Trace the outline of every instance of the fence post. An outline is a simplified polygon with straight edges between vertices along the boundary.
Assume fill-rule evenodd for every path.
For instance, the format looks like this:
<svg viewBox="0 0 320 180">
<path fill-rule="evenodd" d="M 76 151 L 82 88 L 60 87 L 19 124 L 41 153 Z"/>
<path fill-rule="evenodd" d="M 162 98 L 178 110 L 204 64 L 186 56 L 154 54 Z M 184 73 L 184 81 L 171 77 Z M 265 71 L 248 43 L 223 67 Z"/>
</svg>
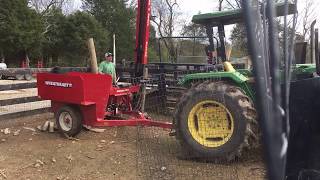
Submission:
<svg viewBox="0 0 320 180">
<path fill-rule="evenodd" d="M 146 81 L 148 77 L 148 68 L 145 67 L 144 69 L 143 76 L 143 82 L 144 82 L 142 86 L 142 100 L 141 111 L 144 112 L 145 112 L 145 108 L 146 92 Z"/>
<path fill-rule="evenodd" d="M 164 108 L 166 107 L 167 96 L 166 89 L 166 83 L 165 72 L 164 65 L 162 64 L 160 64 L 160 73 L 158 85 L 160 98 L 161 107 Z"/>
<path fill-rule="evenodd" d="M 24 59 L 21 63 L 21 68 L 26 68 L 26 61 Z"/>
</svg>

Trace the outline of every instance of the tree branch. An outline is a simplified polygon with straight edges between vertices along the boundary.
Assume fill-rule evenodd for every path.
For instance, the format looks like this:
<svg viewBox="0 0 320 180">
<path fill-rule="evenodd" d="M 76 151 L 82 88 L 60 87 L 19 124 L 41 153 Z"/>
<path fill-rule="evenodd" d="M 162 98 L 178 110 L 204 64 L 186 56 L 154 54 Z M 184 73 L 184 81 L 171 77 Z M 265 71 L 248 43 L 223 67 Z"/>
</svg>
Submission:
<svg viewBox="0 0 320 180">
<path fill-rule="evenodd" d="M 226 0 L 226 1 L 233 9 L 237 9 L 233 6 L 233 4 L 228 1 L 230 0 Z"/>
</svg>

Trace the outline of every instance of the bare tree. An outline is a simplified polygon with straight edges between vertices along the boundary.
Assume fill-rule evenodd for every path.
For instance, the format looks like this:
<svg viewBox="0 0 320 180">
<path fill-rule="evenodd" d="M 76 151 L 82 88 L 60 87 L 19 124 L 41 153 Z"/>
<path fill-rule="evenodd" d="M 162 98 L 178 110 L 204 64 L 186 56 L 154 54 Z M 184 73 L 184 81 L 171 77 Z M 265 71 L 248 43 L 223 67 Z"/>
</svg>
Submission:
<svg viewBox="0 0 320 180">
<path fill-rule="evenodd" d="M 51 7 L 55 7 L 60 8 L 62 9 L 63 5 L 69 0 L 30 0 L 29 3 L 31 6 L 32 7 L 39 13 L 44 15 L 45 14 L 46 14 Z"/>
<path fill-rule="evenodd" d="M 241 0 L 219 0 L 218 9 L 220 11 L 222 11 L 224 9 L 237 9 L 241 8 Z"/>
<path fill-rule="evenodd" d="M 78 2 L 81 3 L 76 5 L 76 1 L 74 0 L 64 0 L 64 1 L 61 5 L 62 9 L 64 14 L 70 14 L 76 10 L 81 7 L 82 1 Z"/>
<path fill-rule="evenodd" d="M 221 11 L 222 11 L 222 4 L 224 0 L 219 0 L 218 10 Z"/>
<path fill-rule="evenodd" d="M 50 29 L 53 25 L 51 23 L 50 24 L 48 19 L 52 16 L 50 9 L 54 8 L 61 9 L 69 9 L 69 4 L 74 0 L 29 0 L 29 5 L 37 11 L 42 17 L 44 24 L 45 27 L 43 32 L 41 33 L 45 36 L 48 33 Z M 28 67 L 30 62 L 30 61 L 28 57 L 26 57 L 26 62 Z"/>
<path fill-rule="evenodd" d="M 52 7 L 60 9 L 62 9 L 65 14 L 67 14 L 71 13 L 74 9 L 74 5 L 75 1 L 73 0 L 29 0 L 29 2 L 30 6 L 34 8 L 38 13 L 44 15 L 42 16 L 46 16 L 48 12 Z"/>
<path fill-rule="evenodd" d="M 304 40 L 307 40 L 309 36 L 307 35 L 310 33 L 311 25 L 312 21 L 316 19 L 316 5 L 315 0 L 305 0 L 303 6 L 304 7 L 302 11 L 298 16 L 300 20 L 299 21 L 300 27 L 302 27 L 302 36 Z"/>
<path fill-rule="evenodd" d="M 51 8 L 55 8 L 63 10 L 64 14 L 68 14 L 73 11 L 74 0 L 29 0 L 29 5 L 35 9 L 38 13 L 42 15 L 44 21 L 45 27 L 46 25 L 45 30 L 42 34 L 46 34 L 51 26 L 52 25 L 48 23 L 47 19 L 51 16 L 50 9 Z"/>
<path fill-rule="evenodd" d="M 156 26 L 158 32 L 161 38 L 166 37 L 172 37 L 174 33 L 176 26 L 178 18 L 180 14 L 178 11 L 178 4 L 176 0 L 153 0 L 153 4 L 152 13 L 153 16 L 152 21 Z M 164 44 L 166 48 L 168 51 L 170 58 L 175 61 L 177 60 L 176 46 L 173 39 L 163 39 Z"/>
</svg>

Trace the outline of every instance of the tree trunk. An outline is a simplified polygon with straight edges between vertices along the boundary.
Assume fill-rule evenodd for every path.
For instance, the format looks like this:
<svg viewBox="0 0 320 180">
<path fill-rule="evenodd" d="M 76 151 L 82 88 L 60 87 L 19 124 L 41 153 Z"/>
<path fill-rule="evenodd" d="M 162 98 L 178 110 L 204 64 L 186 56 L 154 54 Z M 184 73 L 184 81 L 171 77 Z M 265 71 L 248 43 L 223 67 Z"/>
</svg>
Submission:
<svg viewBox="0 0 320 180">
<path fill-rule="evenodd" d="M 52 67 L 53 59 L 52 55 L 50 55 L 48 61 L 48 67 Z"/>
<path fill-rule="evenodd" d="M 171 61 L 176 63 L 177 61 L 177 55 L 175 47 L 173 43 L 174 42 L 170 42 L 169 49 L 168 48 L 169 55 L 171 59 Z"/>
<path fill-rule="evenodd" d="M 222 6 L 223 0 L 219 0 L 219 8 L 218 6 L 220 12 L 221 10 L 222 12 Z"/>
<path fill-rule="evenodd" d="M 0 63 L 5 63 L 5 57 L 3 51 L 1 49 L 0 54 Z"/>
<path fill-rule="evenodd" d="M 192 51 L 192 56 L 195 56 L 195 46 L 196 40 L 197 39 L 193 38 L 193 42 Z M 193 34 L 194 38 L 196 35 L 195 31 Z"/>
<path fill-rule="evenodd" d="M 30 68 L 30 60 L 28 56 L 28 54 L 26 51 L 25 56 L 26 68 Z"/>
</svg>

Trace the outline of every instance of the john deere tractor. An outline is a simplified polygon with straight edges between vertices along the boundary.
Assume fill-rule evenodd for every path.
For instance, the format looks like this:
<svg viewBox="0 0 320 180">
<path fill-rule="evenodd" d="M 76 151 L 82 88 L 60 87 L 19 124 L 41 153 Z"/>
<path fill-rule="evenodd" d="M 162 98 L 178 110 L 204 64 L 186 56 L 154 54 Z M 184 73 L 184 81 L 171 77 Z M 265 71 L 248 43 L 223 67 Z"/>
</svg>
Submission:
<svg viewBox="0 0 320 180">
<path fill-rule="evenodd" d="M 236 70 L 227 59 L 225 47 L 225 33 L 224 26 L 243 22 L 243 13 L 241 9 L 196 15 L 193 18 L 193 22 L 205 26 L 210 45 L 206 48 L 208 58 L 212 58 L 211 53 L 217 54 L 216 62 L 222 61 L 223 71 L 214 71 L 206 73 L 199 73 L 186 75 L 180 80 L 180 84 L 188 88 L 187 92 L 184 93 L 177 104 L 174 117 L 177 137 L 188 154 L 195 158 L 203 158 L 226 161 L 232 160 L 240 156 L 244 149 L 253 147 L 257 145 L 259 140 L 258 119 L 257 113 L 255 107 L 255 101 L 254 80 L 250 69 L 242 70 Z M 296 75 L 311 76 L 315 71 L 315 65 L 296 65 Z M 277 4 L 276 7 L 277 16 L 283 16 L 284 12 L 284 8 L 283 4 Z M 296 12 L 296 6 L 289 3 L 288 14 L 292 14 Z M 218 37 L 214 37 L 213 28 L 218 28 Z"/>
</svg>

